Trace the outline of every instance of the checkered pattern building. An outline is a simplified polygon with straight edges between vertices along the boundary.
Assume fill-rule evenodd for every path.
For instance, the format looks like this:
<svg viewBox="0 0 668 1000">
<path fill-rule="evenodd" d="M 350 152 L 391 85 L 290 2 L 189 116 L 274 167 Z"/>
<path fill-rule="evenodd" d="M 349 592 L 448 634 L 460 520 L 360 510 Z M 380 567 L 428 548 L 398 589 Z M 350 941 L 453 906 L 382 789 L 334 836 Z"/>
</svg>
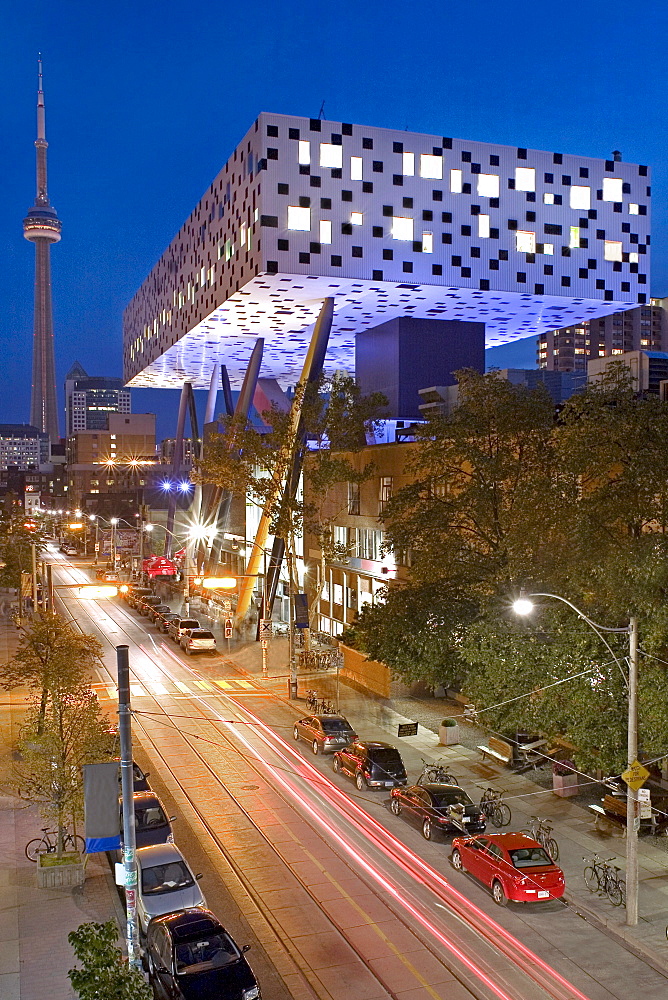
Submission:
<svg viewBox="0 0 668 1000">
<path fill-rule="evenodd" d="M 178 386 L 188 377 L 196 388 L 207 386 L 214 361 L 225 362 L 234 381 L 242 374 L 256 337 L 265 337 L 263 374 L 291 384 L 299 377 L 306 343 L 324 296 L 335 297 L 335 314 L 326 367 L 354 369 L 354 335 L 399 316 L 484 322 L 488 347 L 628 309 L 649 299 L 650 170 L 641 165 L 320 120 L 262 113 L 232 155 L 129 304 L 124 314 L 124 374 L 131 386 Z"/>
</svg>

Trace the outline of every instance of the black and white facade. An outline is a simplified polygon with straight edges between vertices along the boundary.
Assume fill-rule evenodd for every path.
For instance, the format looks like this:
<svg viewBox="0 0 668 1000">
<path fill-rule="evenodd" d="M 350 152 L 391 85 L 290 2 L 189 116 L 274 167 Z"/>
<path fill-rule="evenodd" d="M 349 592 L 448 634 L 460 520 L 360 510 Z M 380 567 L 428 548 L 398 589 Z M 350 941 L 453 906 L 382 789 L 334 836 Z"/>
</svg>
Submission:
<svg viewBox="0 0 668 1000">
<path fill-rule="evenodd" d="M 484 324 L 487 347 L 625 310 L 649 300 L 650 204 L 649 169 L 635 164 L 319 120 L 262 113 L 241 142 L 127 307 L 124 318 L 124 375 L 130 386 L 180 386 L 187 377 L 195 387 L 207 387 L 214 361 L 225 362 L 234 381 L 242 374 L 257 336 L 266 338 L 262 374 L 292 384 L 300 375 L 305 346 L 324 297 L 335 297 L 335 315 L 325 368 L 355 369 L 355 336 L 399 317 Z"/>
</svg>

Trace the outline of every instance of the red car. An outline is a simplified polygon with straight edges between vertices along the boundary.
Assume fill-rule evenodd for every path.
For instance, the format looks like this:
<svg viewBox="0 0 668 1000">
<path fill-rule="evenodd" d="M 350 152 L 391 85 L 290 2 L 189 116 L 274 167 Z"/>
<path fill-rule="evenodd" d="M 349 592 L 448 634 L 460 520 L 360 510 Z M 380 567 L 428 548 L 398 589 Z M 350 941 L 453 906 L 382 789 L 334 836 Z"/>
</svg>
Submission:
<svg viewBox="0 0 668 1000">
<path fill-rule="evenodd" d="M 491 889 L 495 903 L 504 906 L 509 900 L 519 902 L 534 902 L 560 898 L 565 892 L 565 882 L 563 872 L 536 841 L 522 834 L 509 833 L 467 837 L 457 837 L 452 840 L 451 862 L 456 870 L 465 870 Z"/>
</svg>

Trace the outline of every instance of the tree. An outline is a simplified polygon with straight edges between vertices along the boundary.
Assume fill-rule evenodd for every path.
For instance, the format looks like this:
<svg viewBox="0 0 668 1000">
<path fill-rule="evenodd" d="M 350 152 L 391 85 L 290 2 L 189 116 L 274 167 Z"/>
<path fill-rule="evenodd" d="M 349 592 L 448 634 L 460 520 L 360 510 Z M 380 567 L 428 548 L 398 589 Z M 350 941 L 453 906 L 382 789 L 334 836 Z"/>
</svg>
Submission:
<svg viewBox="0 0 668 1000">
<path fill-rule="evenodd" d="M 46 543 L 46 536 L 39 522 L 23 512 L 0 512 L 0 561 L 5 564 L 0 569 L 0 586 L 10 587 L 20 590 L 21 584 L 21 573 L 32 573 L 32 546 L 35 545 L 36 556 L 42 551 Z"/>
<path fill-rule="evenodd" d="M 101 658 L 103 646 L 95 637 L 78 632 L 63 616 L 49 612 L 40 612 L 32 621 L 25 631 L 13 659 L 0 667 L 0 686 L 7 690 L 21 685 L 40 691 L 40 704 L 37 731 L 41 731 L 49 697 L 68 690 L 80 684 Z"/>
<path fill-rule="evenodd" d="M 51 689 L 43 716 L 40 699 L 36 698 L 26 718 L 19 743 L 21 758 L 15 765 L 15 783 L 20 797 L 39 805 L 45 819 L 56 823 L 58 830 L 58 856 L 62 854 L 63 835 L 70 819 L 74 826 L 83 815 L 83 766 L 109 759 L 113 752 L 108 721 L 101 711 L 96 694 L 84 684 L 66 689 Z"/>
<path fill-rule="evenodd" d="M 152 1000 L 153 992 L 139 971 L 129 965 L 116 945 L 118 931 L 113 919 L 105 923 L 92 922 L 83 924 L 68 934 L 68 939 L 82 968 L 69 970 L 68 977 L 80 1000 Z"/>
</svg>

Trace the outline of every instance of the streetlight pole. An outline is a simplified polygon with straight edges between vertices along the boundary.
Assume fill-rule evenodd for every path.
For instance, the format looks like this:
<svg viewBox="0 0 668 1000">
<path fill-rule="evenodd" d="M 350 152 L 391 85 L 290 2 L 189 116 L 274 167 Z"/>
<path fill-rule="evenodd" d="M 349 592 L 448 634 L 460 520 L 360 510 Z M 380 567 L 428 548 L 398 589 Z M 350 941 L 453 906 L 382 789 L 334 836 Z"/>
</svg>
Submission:
<svg viewBox="0 0 668 1000">
<path fill-rule="evenodd" d="M 116 646 L 118 683 L 121 789 L 123 832 L 123 863 L 125 879 L 126 905 L 126 933 L 128 960 L 131 966 L 140 969 L 138 924 L 136 904 L 137 880 L 136 844 L 134 816 L 134 786 L 131 721 L 129 661 L 129 647 L 125 645 Z"/>
<path fill-rule="evenodd" d="M 629 770 L 636 762 L 638 750 L 638 632 L 637 619 L 631 616 L 628 626 L 623 628 L 610 628 L 594 622 L 570 601 L 562 596 L 550 593 L 540 593 L 526 594 L 522 591 L 519 598 L 513 603 L 513 608 L 517 614 L 524 615 L 531 613 L 533 606 L 531 598 L 538 597 L 548 597 L 563 602 L 577 613 L 594 631 L 605 645 L 620 669 L 624 673 L 619 660 L 601 632 L 625 634 L 629 637 L 628 672 L 628 681 L 627 753 Z M 638 842 L 639 823 L 637 790 L 627 784 L 626 841 L 626 926 L 636 926 L 638 922 Z"/>
<path fill-rule="evenodd" d="M 113 516 L 110 520 L 111 528 L 111 543 L 112 565 L 113 572 L 116 572 L 117 551 L 116 538 L 116 528 L 119 520 Z"/>
</svg>

